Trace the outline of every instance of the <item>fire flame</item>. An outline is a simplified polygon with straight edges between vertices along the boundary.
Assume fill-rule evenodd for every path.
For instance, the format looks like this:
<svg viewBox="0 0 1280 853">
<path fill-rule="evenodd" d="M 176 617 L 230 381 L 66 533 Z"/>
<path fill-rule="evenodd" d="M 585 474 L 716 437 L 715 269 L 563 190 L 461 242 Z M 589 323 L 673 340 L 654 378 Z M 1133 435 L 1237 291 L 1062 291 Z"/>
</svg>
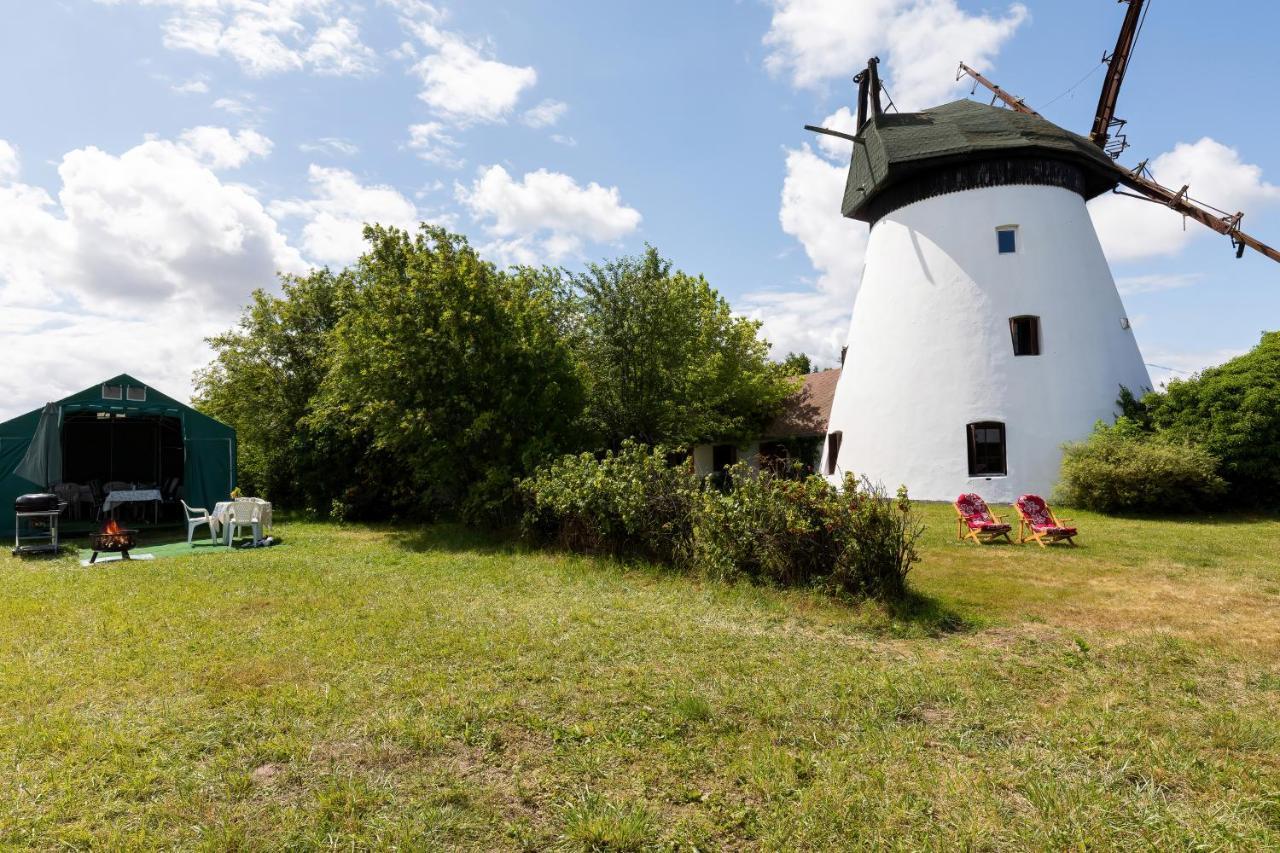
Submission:
<svg viewBox="0 0 1280 853">
<path fill-rule="evenodd" d="M 122 529 L 114 519 L 109 519 L 104 525 L 101 531 L 102 534 L 109 535 L 116 535 L 121 533 Z"/>
</svg>

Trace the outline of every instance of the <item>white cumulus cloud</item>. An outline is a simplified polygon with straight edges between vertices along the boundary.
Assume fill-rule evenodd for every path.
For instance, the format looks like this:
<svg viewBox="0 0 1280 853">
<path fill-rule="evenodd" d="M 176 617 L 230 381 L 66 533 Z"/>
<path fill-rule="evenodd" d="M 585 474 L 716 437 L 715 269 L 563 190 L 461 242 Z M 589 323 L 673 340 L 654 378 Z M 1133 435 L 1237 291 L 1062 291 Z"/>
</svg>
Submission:
<svg viewBox="0 0 1280 853">
<path fill-rule="evenodd" d="M 6 180 L 16 178 L 19 172 L 20 162 L 17 148 L 6 140 L 0 139 L 0 180 Z"/>
<path fill-rule="evenodd" d="M 516 107 L 522 93 L 536 83 L 537 75 L 534 68 L 510 65 L 485 55 L 479 46 L 469 43 L 458 34 L 439 28 L 432 21 L 419 20 L 407 23 L 429 52 L 413 66 L 413 71 L 420 79 L 422 86 L 419 97 L 442 116 L 459 125 L 503 121 Z"/>
<path fill-rule="evenodd" d="M 1001 14 L 971 14 L 960 9 L 956 0 L 860 0 L 855 5 L 845 0 L 772 0 L 773 16 L 764 41 L 770 50 L 765 65 L 771 72 L 788 77 L 799 88 L 821 88 L 836 80 L 846 80 L 864 66 L 868 57 L 878 55 L 887 61 L 881 73 L 899 109 L 910 110 L 933 106 L 957 96 L 963 86 L 955 81 L 955 70 L 961 60 L 988 70 L 1001 46 L 1029 16 L 1023 4 L 1014 2 Z"/>
<path fill-rule="evenodd" d="M 0 362 L 0 395 L 9 394 L 10 415 L 122 371 L 134 372 L 181 397 L 188 392 L 191 371 L 208 360 L 203 337 L 229 325 L 253 288 L 274 286 L 277 271 L 302 272 L 307 268 L 253 192 L 241 185 L 224 183 L 206 159 L 228 156 L 221 134 L 198 133 L 190 138 L 218 141 L 199 154 L 186 140 L 149 139 L 117 155 L 90 146 L 65 153 L 59 164 L 57 194 L 21 181 L 16 162 L 0 176 L 0 334 L 7 357 Z M 263 144 L 233 137 L 231 142 L 261 149 Z M 31 375 L 48 376 L 48 383 L 31 384 Z"/>
<path fill-rule="evenodd" d="M 505 263 L 557 263 L 569 257 L 580 255 L 585 241 L 615 242 L 638 228 L 642 218 L 640 212 L 623 204 L 618 187 L 605 187 L 593 182 L 583 187 L 568 175 L 543 169 L 528 173 L 517 181 L 502 166 L 493 165 L 481 170 L 479 177 L 469 186 L 455 185 L 455 197 L 483 226 L 494 241 L 481 248 Z"/>
<path fill-rule="evenodd" d="M 852 147 L 853 143 L 842 138 L 823 134 L 816 134 L 815 139 L 821 152 L 837 162 L 848 164 L 852 154 Z M 825 118 L 818 126 L 828 129 L 835 130 L 850 134 L 856 134 L 856 117 L 848 106 L 842 106 L 834 113 Z"/>
<path fill-rule="evenodd" d="M 309 169 L 312 198 L 276 201 L 270 205 L 271 214 L 279 218 L 297 217 L 303 220 L 302 245 L 309 258 L 322 263 L 338 266 L 348 264 L 364 252 L 363 228 L 365 224 L 380 224 L 415 231 L 419 223 L 419 212 L 416 205 L 392 187 L 383 185 L 364 186 L 352 172 L 344 169 L 324 167 L 312 164 Z"/>
<path fill-rule="evenodd" d="M 792 351 L 806 352 L 825 365 L 837 365 L 847 331 L 851 310 L 862 271 L 868 233 L 866 224 L 845 218 L 840 213 L 846 167 L 831 163 L 806 146 L 788 152 L 779 218 L 783 231 L 798 240 L 817 273 L 816 279 L 799 288 L 760 291 L 748 294 L 738 303 L 747 315 L 763 320 L 765 337 L 772 343 L 775 356 Z"/>
<path fill-rule="evenodd" d="M 456 138 L 452 136 L 441 122 L 432 121 L 413 125 L 409 127 L 410 138 L 408 144 L 424 160 L 450 168 L 460 168 L 464 161 L 456 154 L 460 144 Z"/>
<path fill-rule="evenodd" d="M 271 140 L 254 130 L 242 130 L 234 134 L 225 127 L 201 126 L 183 132 L 180 137 L 181 142 L 196 159 L 215 170 L 238 168 L 253 157 L 264 157 L 270 154 L 273 146 Z"/>
<path fill-rule="evenodd" d="M 522 121 L 530 127 L 537 129 L 551 126 L 556 124 L 568 110 L 568 104 L 554 99 L 545 99 L 522 115 Z"/>
<path fill-rule="evenodd" d="M 165 8 L 171 10 L 163 25 L 163 44 L 170 49 L 191 51 L 201 55 L 225 57 L 235 61 L 251 75 L 260 76 L 307 68 L 322 74 L 359 75 L 373 70 L 374 54 L 360 41 L 357 25 L 339 13 L 353 5 L 340 0 L 96 0 L 107 5 L 132 4 Z"/>
<path fill-rule="evenodd" d="M 338 137 L 323 137 L 315 141 L 301 143 L 298 148 L 305 153 L 326 153 L 349 157 L 358 154 L 360 150 L 359 146 L 348 140 Z"/>
<path fill-rule="evenodd" d="M 361 42 L 357 25 L 348 18 L 340 18 L 334 24 L 319 29 L 302 57 L 317 73 L 336 76 L 363 76 L 376 70 L 375 53 Z"/>
<path fill-rule="evenodd" d="M 1208 137 L 1193 143 L 1181 143 L 1150 161 L 1149 167 L 1156 180 L 1175 191 L 1188 184 L 1191 197 L 1233 214 L 1238 211 L 1250 212 L 1280 200 L 1280 187 L 1266 182 L 1259 166 L 1243 162 L 1238 151 Z M 1192 240 L 1212 236 L 1213 232 L 1196 222 L 1184 223 L 1181 215 L 1163 205 L 1108 193 L 1092 201 L 1089 208 L 1105 252 L 1111 261 L 1125 261 L 1176 254 Z M 1242 226 L 1248 231 L 1247 216 Z"/>
<path fill-rule="evenodd" d="M 179 94 L 204 94 L 209 92 L 209 86 L 203 79 L 197 78 L 191 79 L 171 86 L 172 91 Z"/>
</svg>

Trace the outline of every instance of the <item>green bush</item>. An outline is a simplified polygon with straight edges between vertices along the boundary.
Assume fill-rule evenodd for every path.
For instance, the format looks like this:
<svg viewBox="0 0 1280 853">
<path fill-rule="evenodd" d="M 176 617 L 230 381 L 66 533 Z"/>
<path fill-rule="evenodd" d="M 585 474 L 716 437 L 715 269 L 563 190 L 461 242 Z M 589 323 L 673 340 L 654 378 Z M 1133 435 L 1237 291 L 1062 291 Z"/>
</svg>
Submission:
<svg viewBox="0 0 1280 853">
<path fill-rule="evenodd" d="M 1163 392 L 1152 392 L 1143 398 L 1144 417 L 1158 434 L 1177 440 L 1201 444 L 1220 461 L 1218 472 L 1229 482 L 1230 498 L 1240 504 L 1273 504 L 1280 499 L 1280 332 L 1267 332 L 1251 351 L 1188 379 L 1170 381 Z"/>
<path fill-rule="evenodd" d="M 740 465 L 729 471 L 731 485 L 726 491 L 706 490 L 700 497 L 694 518 L 691 562 L 695 571 L 721 578 L 745 577 L 755 581 L 790 587 L 819 587 L 829 592 L 897 599 L 906 591 L 906 575 L 917 558 L 913 544 L 923 530 L 913 516 L 904 488 L 896 501 L 887 496 L 882 487 L 846 474 L 841 490 L 816 475 L 795 480 L 769 471 L 753 472 Z"/>
<path fill-rule="evenodd" d="M 683 561 L 690 535 L 693 504 L 701 485 L 689 462 L 672 467 L 663 448 L 651 448 L 626 440 L 618 453 L 566 455 L 541 468 L 519 485 L 526 505 L 521 525 L 526 536 L 542 541 L 552 541 L 568 549 L 587 553 L 636 554 L 671 564 Z"/>
<path fill-rule="evenodd" d="M 1227 484 L 1217 473 L 1218 460 L 1204 448 L 1188 443 L 1181 443 L 1145 432 L 1123 416 L 1113 427 L 1099 421 L 1088 440 L 1066 445 L 1056 499 L 1065 504 L 1103 512 L 1132 511 L 1184 511 L 1215 503 L 1226 492 Z"/>
<path fill-rule="evenodd" d="M 816 475 L 798 478 L 768 471 L 754 472 L 741 465 L 729 470 L 723 489 L 706 488 L 686 462 L 672 467 L 664 450 L 627 442 L 618 454 L 565 456 L 520 483 L 526 506 L 523 523 L 526 536 L 578 551 L 644 555 L 676 568 L 719 578 L 748 580 L 780 586 L 817 588 L 840 594 L 895 598 L 905 593 L 907 572 L 917 559 L 914 544 L 922 530 L 902 489 L 895 501 L 879 487 L 847 475 L 841 490 Z"/>
</svg>

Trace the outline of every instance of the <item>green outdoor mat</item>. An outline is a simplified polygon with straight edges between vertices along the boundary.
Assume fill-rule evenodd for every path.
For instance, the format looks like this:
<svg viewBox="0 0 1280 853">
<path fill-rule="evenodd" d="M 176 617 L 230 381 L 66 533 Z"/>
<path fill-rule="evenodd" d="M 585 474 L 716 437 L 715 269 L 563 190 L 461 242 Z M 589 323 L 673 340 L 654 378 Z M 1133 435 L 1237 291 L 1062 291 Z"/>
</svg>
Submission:
<svg viewBox="0 0 1280 853">
<path fill-rule="evenodd" d="M 231 550 L 221 543 L 216 544 L 206 539 L 202 540 L 197 539 L 190 545 L 183 541 L 164 544 L 140 545 L 130 550 L 132 554 L 136 555 L 149 554 L 158 559 L 162 558 L 185 556 L 196 554 L 221 553 Z M 92 549 L 80 548 L 79 553 L 80 560 L 88 560 L 92 555 Z M 103 562 L 105 558 L 117 556 L 106 552 L 99 554 L 98 562 Z"/>
</svg>

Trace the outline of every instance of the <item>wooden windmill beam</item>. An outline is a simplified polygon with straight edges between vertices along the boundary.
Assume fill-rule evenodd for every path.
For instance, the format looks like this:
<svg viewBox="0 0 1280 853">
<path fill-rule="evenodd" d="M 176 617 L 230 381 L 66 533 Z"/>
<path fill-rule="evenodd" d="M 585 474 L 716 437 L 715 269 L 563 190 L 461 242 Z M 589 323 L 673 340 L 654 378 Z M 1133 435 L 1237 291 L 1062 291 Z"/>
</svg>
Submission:
<svg viewBox="0 0 1280 853">
<path fill-rule="evenodd" d="M 1237 251 L 1237 257 L 1241 257 L 1245 247 L 1251 248 L 1280 263 L 1280 252 L 1243 231 L 1238 227 L 1244 215 L 1242 211 L 1232 215 L 1220 215 L 1199 204 L 1187 196 L 1188 186 L 1176 192 L 1141 174 L 1140 168 L 1131 172 L 1119 168 L 1121 184 L 1139 193 L 1146 198 L 1164 205 L 1230 238 Z"/>
<path fill-rule="evenodd" d="M 967 75 L 973 78 L 979 83 L 993 92 L 995 96 L 1016 111 L 1027 114 L 1039 116 L 1038 112 L 1026 105 L 1023 99 L 1004 90 L 974 69 L 961 62 L 959 68 L 956 79 L 958 80 L 963 76 Z"/>
<path fill-rule="evenodd" d="M 1136 169 L 1129 171 L 1115 164 L 1117 182 L 1140 194 L 1143 198 L 1163 204 L 1219 233 L 1229 237 L 1237 251 L 1237 257 L 1241 257 L 1245 248 L 1251 248 L 1274 261 L 1280 262 L 1280 251 L 1239 229 L 1239 224 L 1243 218 L 1243 211 L 1232 215 L 1223 215 L 1191 199 L 1188 194 L 1189 186 L 1177 191 L 1171 190 L 1143 174 L 1145 163 Z M 1017 111 L 1033 115 L 1039 115 L 1019 98 L 1015 98 L 979 73 L 961 63 L 961 73 L 957 79 L 966 72 Z"/>
<path fill-rule="evenodd" d="M 1089 138 L 1099 147 L 1118 157 L 1126 145 L 1122 136 L 1118 136 L 1118 145 L 1109 145 L 1112 127 L 1118 125 L 1123 126 L 1124 122 L 1114 119 L 1119 94 L 1140 26 L 1144 4 L 1144 0 L 1118 0 L 1130 4 L 1114 50 L 1104 61 L 1108 66 Z"/>
</svg>

